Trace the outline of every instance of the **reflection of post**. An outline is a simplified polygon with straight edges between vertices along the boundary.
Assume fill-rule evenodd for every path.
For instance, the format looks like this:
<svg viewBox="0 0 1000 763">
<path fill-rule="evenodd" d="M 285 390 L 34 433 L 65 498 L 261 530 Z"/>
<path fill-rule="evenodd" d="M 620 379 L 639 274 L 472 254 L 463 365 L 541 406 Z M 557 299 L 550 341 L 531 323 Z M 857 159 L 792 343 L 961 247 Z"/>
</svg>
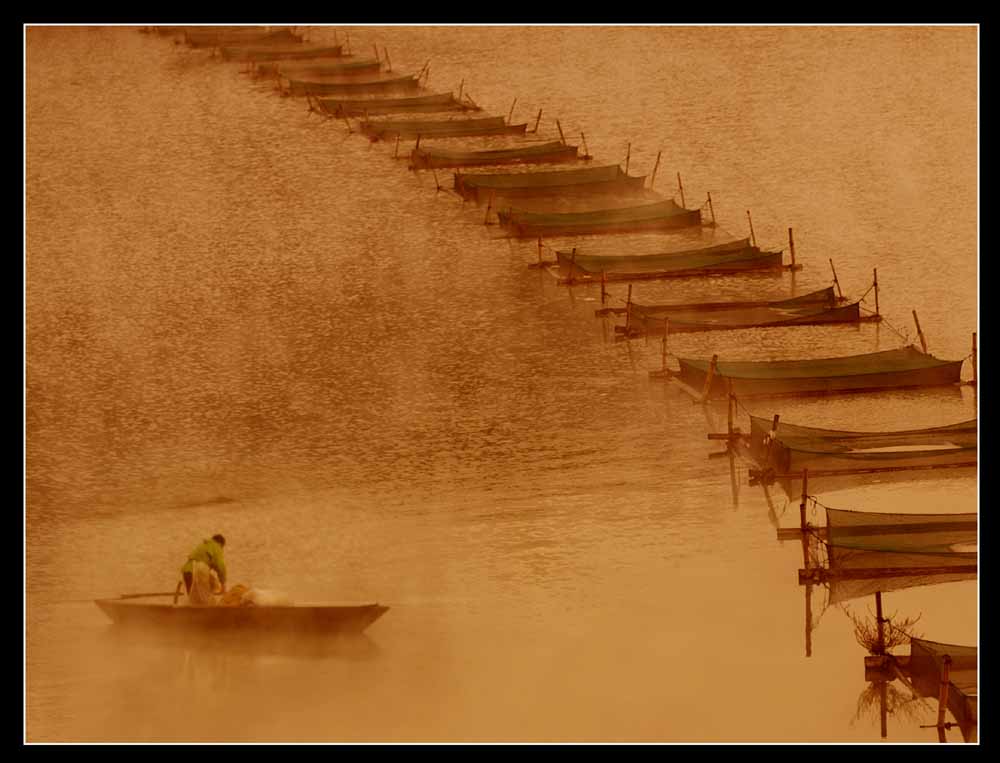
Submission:
<svg viewBox="0 0 1000 763">
<path fill-rule="evenodd" d="M 877 642 L 876 647 L 876 654 L 884 656 L 886 652 L 881 591 L 876 591 L 875 595 L 876 609 Z M 883 739 L 887 738 L 887 719 L 886 694 L 887 690 L 885 681 L 881 681 L 879 689 L 880 691 L 880 726 L 881 736 Z"/>
<path fill-rule="evenodd" d="M 883 680 L 879 682 L 880 706 L 880 730 L 882 739 L 887 739 L 887 683 L 889 682 Z"/>
<path fill-rule="evenodd" d="M 806 519 L 806 503 L 808 494 L 807 489 L 808 469 L 803 469 L 803 478 L 802 494 L 800 506 L 800 526 L 802 537 L 802 543 L 804 566 L 806 570 L 810 569 L 809 554 L 809 544 L 808 525 Z M 805 632 L 806 646 L 806 657 L 811 657 L 811 624 L 812 620 L 811 603 L 812 586 L 808 583 L 805 587 L 806 605 L 805 611 L 806 615 Z"/>
<path fill-rule="evenodd" d="M 937 725 L 939 742 L 943 743 L 947 742 L 945 726 L 945 712 L 947 705 L 950 680 L 950 665 L 952 661 L 950 655 L 945 654 L 943 658 L 943 662 L 941 674 L 941 682 L 939 692 L 939 703 Z"/>
</svg>

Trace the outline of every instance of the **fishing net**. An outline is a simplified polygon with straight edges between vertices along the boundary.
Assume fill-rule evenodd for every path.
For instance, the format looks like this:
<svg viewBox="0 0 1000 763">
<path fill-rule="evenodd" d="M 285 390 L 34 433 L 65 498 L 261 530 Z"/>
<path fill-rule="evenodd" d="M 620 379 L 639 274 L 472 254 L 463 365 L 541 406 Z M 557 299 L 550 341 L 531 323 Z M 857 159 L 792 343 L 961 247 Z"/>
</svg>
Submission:
<svg viewBox="0 0 1000 763">
<path fill-rule="evenodd" d="M 947 644 L 914 638 L 911 642 L 911 654 L 909 666 L 910 679 L 915 689 L 926 697 L 939 697 L 945 655 L 951 658 L 949 669 L 948 708 L 962 729 L 964 736 L 969 739 L 978 718 L 978 649 L 974 647 Z"/>
</svg>

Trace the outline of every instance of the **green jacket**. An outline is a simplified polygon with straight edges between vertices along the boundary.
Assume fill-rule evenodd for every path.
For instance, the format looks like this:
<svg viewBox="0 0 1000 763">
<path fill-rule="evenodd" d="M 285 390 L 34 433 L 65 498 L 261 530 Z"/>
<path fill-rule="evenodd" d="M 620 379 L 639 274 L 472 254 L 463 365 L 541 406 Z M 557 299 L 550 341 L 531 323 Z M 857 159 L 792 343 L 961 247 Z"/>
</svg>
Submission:
<svg viewBox="0 0 1000 763">
<path fill-rule="evenodd" d="M 206 564 L 217 573 L 220 583 L 225 584 L 226 580 L 226 567 L 224 557 L 223 547 L 211 539 L 206 539 L 190 553 L 187 561 L 181 570 L 182 574 L 193 572 L 193 561 L 199 561 Z"/>
</svg>

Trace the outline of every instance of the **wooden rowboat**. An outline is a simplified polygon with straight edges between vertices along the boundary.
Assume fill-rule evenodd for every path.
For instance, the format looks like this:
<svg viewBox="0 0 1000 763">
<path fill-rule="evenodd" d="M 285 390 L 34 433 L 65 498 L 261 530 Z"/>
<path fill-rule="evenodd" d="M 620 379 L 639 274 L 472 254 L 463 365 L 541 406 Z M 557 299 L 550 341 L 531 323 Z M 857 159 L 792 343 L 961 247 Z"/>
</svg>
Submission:
<svg viewBox="0 0 1000 763">
<path fill-rule="evenodd" d="M 284 92 L 293 96 L 320 95 L 344 95 L 414 90 L 420 88 L 418 76 L 413 74 L 393 77 L 383 77 L 363 79 L 347 77 L 307 80 L 284 77 Z"/>
<path fill-rule="evenodd" d="M 309 59 L 296 60 L 292 63 L 286 63 L 282 61 L 255 63 L 253 70 L 253 76 L 260 78 L 276 78 L 280 76 L 298 78 L 341 76 L 370 76 L 379 72 L 382 66 L 381 62 L 374 59 L 368 59 L 333 63 L 329 59 L 313 58 Z"/>
<path fill-rule="evenodd" d="M 617 165 L 568 170 L 536 172 L 472 174 L 456 172 L 454 176 L 454 189 L 461 197 L 481 202 L 493 196 L 511 198 L 533 197 L 554 195 L 561 196 L 575 196 L 591 194 L 618 194 L 641 191 L 645 180 L 645 176 L 629 176 Z"/>
<path fill-rule="evenodd" d="M 223 59 L 248 62 L 306 59 L 327 58 L 337 58 L 343 55 L 342 46 L 316 46 L 299 44 L 283 46 L 271 45 L 251 45 L 239 47 L 220 47 L 220 54 Z"/>
<path fill-rule="evenodd" d="M 396 98 L 362 98 L 354 99 L 332 98 L 314 98 L 308 96 L 310 110 L 329 116 L 338 118 L 399 113 L 430 113 L 460 111 L 480 111 L 480 107 L 470 102 L 457 100 L 451 92 L 427 95 Z"/>
<path fill-rule="evenodd" d="M 354 604 L 299 604 L 284 606 L 224 606 L 198 607 L 186 605 L 173 605 L 147 597 L 143 598 L 98 599 L 94 602 L 116 625 L 157 629 L 234 630 L 263 634 L 285 634 L 310 633 L 315 634 L 360 633 L 382 616 L 389 608 L 376 603 Z"/>
<path fill-rule="evenodd" d="M 559 141 L 554 141 L 513 148 L 462 151 L 433 147 L 419 147 L 412 150 L 410 157 L 410 166 L 414 169 L 425 169 L 445 167 L 515 164 L 553 163 L 572 162 L 578 159 L 578 147 L 566 145 Z"/>
<path fill-rule="evenodd" d="M 591 210 L 583 212 L 557 213 L 539 213 L 511 210 L 498 212 L 500 225 L 510 231 L 511 235 L 518 237 L 541 237 L 670 229 L 701 225 L 701 211 L 686 209 L 669 200 L 633 207 Z"/>
<path fill-rule="evenodd" d="M 527 124 L 507 125 L 503 117 L 482 117 L 484 118 L 432 120 L 396 120 L 362 121 L 358 128 L 373 142 L 398 137 L 404 139 L 420 137 L 462 137 L 513 134 L 524 134 Z"/>
</svg>

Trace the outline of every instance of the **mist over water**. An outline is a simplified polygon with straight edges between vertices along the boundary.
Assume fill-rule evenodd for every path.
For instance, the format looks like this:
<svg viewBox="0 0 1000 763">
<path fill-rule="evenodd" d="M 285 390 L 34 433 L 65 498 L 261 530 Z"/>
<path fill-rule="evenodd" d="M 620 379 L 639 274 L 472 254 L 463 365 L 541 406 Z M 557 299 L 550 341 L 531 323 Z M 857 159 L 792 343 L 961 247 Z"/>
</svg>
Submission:
<svg viewBox="0 0 1000 763">
<path fill-rule="evenodd" d="M 805 658 L 801 545 L 775 540 L 775 527 L 798 523 L 798 499 L 748 485 L 745 465 L 708 457 L 722 447 L 704 435 L 726 429 L 725 406 L 702 407 L 647 374 L 662 362 L 657 339 L 614 344 L 613 319 L 599 320 L 600 286 L 566 288 L 527 264 L 538 258 L 536 242 L 506 239 L 477 206 L 436 189 L 431 172 L 409 172 L 391 142 L 374 144 L 202 52 L 129 28 L 33 27 L 26 30 L 26 365 L 27 739 L 39 741 L 878 741 L 878 716 L 856 718 L 865 670 L 849 617 L 814 592 L 812 656 Z M 584 137 L 595 162 L 649 175 L 661 150 L 655 188 L 674 197 L 680 171 L 688 208 L 712 198 L 719 227 L 703 236 L 746 237 L 748 208 L 759 244 L 784 249 L 792 226 L 800 273 L 636 284 L 633 298 L 648 302 L 790 297 L 831 284 L 830 258 L 846 295 L 865 294 L 877 266 L 884 323 L 671 335 L 670 351 L 679 356 L 760 359 L 859 354 L 917 341 L 910 311 L 916 310 L 933 355 L 951 360 L 968 356 L 977 322 L 977 32 L 975 28 L 371 27 L 336 30 L 361 55 L 388 47 L 395 72 L 415 72 L 430 59 L 430 89 L 469 92 L 487 113 L 531 124 L 543 108 L 538 138 Z M 89 599 L 173 588 L 189 549 L 217 531 L 225 534 L 230 581 L 287 592 L 297 601 L 377 601 L 391 608 L 360 640 L 344 643 L 180 642 L 118 633 Z M 976 416 L 974 392 L 961 388 L 746 403 L 752 413 L 807 425 L 878 430 L 940 425 Z M 818 494 L 829 506 L 874 511 L 975 511 L 977 480 L 946 475 L 869 484 Z M 921 616 L 918 632 L 937 641 L 976 645 L 978 590 L 974 581 L 885 594 L 887 612 Z M 551 239 L 552 249 L 675 248 L 669 234 Z M 889 741 L 935 742 L 935 704 L 923 716 L 890 718 Z M 333 28 L 306 28 L 311 40 L 333 42 Z"/>
</svg>

